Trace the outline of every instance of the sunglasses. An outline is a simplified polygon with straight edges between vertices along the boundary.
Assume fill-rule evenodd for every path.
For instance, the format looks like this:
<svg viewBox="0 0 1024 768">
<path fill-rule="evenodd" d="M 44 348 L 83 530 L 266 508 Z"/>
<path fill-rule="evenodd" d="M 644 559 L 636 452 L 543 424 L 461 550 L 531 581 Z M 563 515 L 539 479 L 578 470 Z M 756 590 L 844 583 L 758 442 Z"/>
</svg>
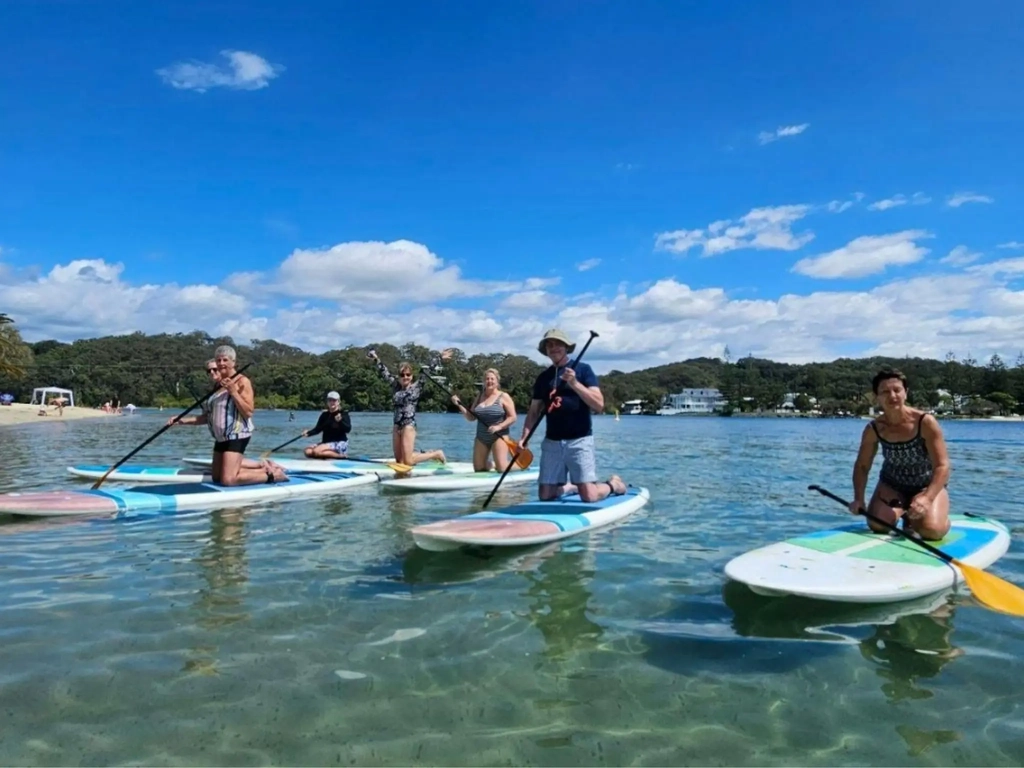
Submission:
<svg viewBox="0 0 1024 768">
<path fill-rule="evenodd" d="M 219 369 L 215 368 L 207 368 L 206 371 L 208 373 L 217 373 Z"/>
<path fill-rule="evenodd" d="M 398 378 L 412 378 L 412 374 L 410 373 L 400 373 Z"/>
</svg>

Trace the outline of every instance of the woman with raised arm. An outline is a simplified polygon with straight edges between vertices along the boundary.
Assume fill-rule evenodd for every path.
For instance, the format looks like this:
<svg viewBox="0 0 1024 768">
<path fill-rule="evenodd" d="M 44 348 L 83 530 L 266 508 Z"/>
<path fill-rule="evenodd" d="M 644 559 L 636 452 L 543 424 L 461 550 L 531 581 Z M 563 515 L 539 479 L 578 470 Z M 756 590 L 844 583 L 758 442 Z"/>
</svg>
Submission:
<svg viewBox="0 0 1024 768">
<path fill-rule="evenodd" d="M 393 403 L 394 407 L 392 439 L 395 462 L 412 466 L 429 460 L 446 461 L 445 453 L 439 449 L 421 453 L 415 451 L 416 431 L 416 412 L 423 388 L 431 369 L 438 369 L 440 360 L 450 360 L 453 350 L 447 349 L 428 366 L 423 367 L 418 378 L 414 380 L 411 363 L 403 362 L 399 364 L 397 377 L 393 375 L 373 350 L 367 351 L 367 356 L 374 361 L 378 372 L 393 387 Z"/>
</svg>

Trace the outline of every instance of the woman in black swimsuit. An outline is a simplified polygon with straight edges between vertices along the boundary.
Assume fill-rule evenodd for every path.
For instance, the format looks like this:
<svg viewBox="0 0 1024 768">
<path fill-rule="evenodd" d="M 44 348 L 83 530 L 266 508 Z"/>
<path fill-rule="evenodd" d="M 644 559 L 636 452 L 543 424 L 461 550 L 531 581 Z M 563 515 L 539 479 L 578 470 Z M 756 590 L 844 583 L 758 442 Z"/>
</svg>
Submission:
<svg viewBox="0 0 1024 768">
<path fill-rule="evenodd" d="M 411 364 L 404 362 L 400 363 L 396 378 L 379 358 L 374 350 L 370 350 L 366 355 L 375 361 L 378 372 L 393 388 L 394 417 L 392 437 L 395 462 L 406 464 L 411 466 L 428 460 L 447 461 L 444 452 L 439 449 L 421 453 L 415 452 L 416 428 L 415 418 L 417 406 L 430 369 L 437 367 L 439 361 L 435 358 L 430 366 L 422 369 L 419 378 L 414 381 Z M 451 358 L 453 350 L 445 349 L 440 356 L 440 360 L 447 360 Z"/>
<path fill-rule="evenodd" d="M 895 525 L 901 517 L 906 516 L 905 526 L 925 539 L 940 540 L 949 530 L 949 499 L 946 487 L 950 473 L 950 464 L 942 430 L 934 416 L 906 405 L 907 391 L 905 376 L 897 370 L 887 369 L 879 372 L 872 381 L 872 387 L 883 413 L 865 427 L 853 473 L 854 499 L 849 508 L 855 514 L 865 508 L 873 515 Z M 870 502 L 870 507 L 865 506 L 865 492 L 869 474 L 880 445 L 883 453 L 883 462 L 878 483 Z M 882 533 L 885 529 L 869 520 L 872 529 Z"/>
</svg>

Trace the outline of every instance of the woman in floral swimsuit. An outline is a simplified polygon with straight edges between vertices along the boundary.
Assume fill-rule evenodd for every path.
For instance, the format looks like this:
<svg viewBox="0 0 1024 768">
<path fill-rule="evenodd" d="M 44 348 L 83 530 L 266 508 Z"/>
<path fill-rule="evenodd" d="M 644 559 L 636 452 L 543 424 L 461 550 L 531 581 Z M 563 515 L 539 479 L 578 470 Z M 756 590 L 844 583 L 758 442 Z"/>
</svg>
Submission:
<svg viewBox="0 0 1024 768">
<path fill-rule="evenodd" d="M 420 453 L 415 451 L 416 429 L 415 419 L 417 406 L 430 369 L 438 368 L 439 360 L 451 359 L 452 349 L 445 349 L 439 359 L 435 358 L 429 367 L 422 370 L 418 379 L 413 380 L 412 366 L 406 362 L 400 363 L 397 377 L 393 375 L 372 349 L 366 355 L 374 360 L 378 371 L 393 388 L 394 413 L 392 438 L 395 461 L 412 466 L 425 461 L 434 460 L 445 462 L 447 458 L 441 449 Z"/>
</svg>

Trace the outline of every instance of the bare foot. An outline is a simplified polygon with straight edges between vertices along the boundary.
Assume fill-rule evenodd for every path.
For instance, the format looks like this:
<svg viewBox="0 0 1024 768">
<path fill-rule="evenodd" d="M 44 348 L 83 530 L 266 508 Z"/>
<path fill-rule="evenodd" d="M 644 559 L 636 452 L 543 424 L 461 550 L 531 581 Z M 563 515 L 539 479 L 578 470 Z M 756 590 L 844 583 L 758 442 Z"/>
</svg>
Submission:
<svg viewBox="0 0 1024 768">
<path fill-rule="evenodd" d="M 570 495 L 578 493 L 578 488 L 574 483 L 568 483 L 562 487 L 562 495 Z"/>
<path fill-rule="evenodd" d="M 614 495 L 624 495 L 627 491 L 626 485 L 618 475 L 613 475 L 609 478 L 608 483 L 611 488 Z"/>
<path fill-rule="evenodd" d="M 441 463 L 446 463 L 446 457 L 443 451 L 439 449 L 432 452 L 433 458 Z"/>
</svg>

